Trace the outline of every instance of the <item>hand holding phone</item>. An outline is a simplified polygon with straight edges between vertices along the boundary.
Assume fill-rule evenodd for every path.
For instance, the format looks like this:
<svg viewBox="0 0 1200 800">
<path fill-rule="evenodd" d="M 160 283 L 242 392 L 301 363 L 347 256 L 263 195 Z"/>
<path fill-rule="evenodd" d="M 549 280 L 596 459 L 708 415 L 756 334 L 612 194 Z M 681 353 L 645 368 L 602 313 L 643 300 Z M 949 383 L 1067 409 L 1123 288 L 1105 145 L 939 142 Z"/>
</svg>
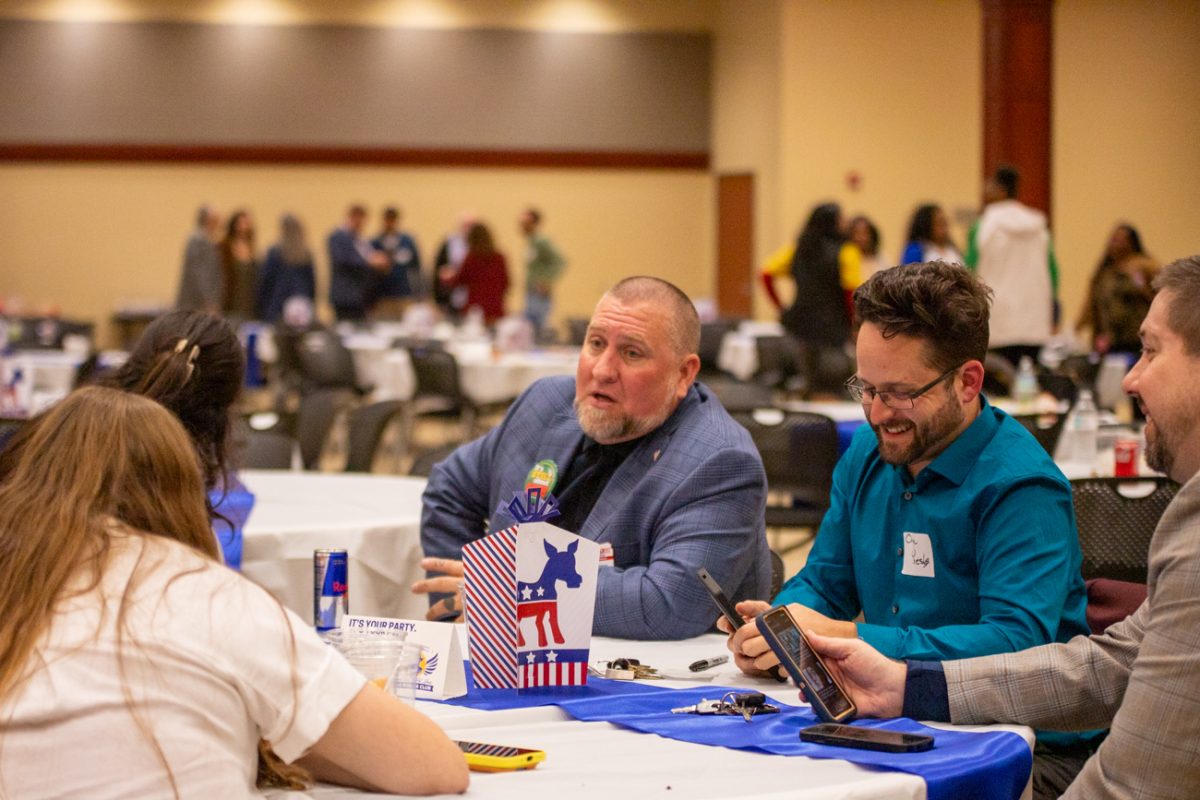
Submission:
<svg viewBox="0 0 1200 800">
<path fill-rule="evenodd" d="M 545 752 L 540 750 L 527 749 L 508 746 L 460 741 L 455 742 L 463 752 L 470 770 L 482 772 L 497 772 L 533 769 L 545 759 Z"/>
<path fill-rule="evenodd" d="M 725 593 L 719 584 L 703 566 L 697 570 L 697 575 L 707 590 L 717 609 L 729 623 L 731 631 L 736 631 L 744 625 L 745 621 L 737 611 L 735 606 Z M 787 679 L 777 664 L 769 669 L 768 673 L 778 681 L 782 682 Z"/>
<path fill-rule="evenodd" d="M 828 669 L 821 658 L 813 651 L 804 634 L 797 625 L 785 606 L 779 606 L 759 614 L 756 620 L 758 630 L 779 659 L 783 667 L 799 687 L 817 715 L 825 722 L 840 722 L 852 720 L 858 711 L 853 702 Z"/>
<path fill-rule="evenodd" d="M 823 723 L 800 730 L 801 741 L 838 746 L 889 752 L 914 752 L 930 750 L 935 742 L 932 736 L 917 734 L 911 734 L 875 728 L 866 728 L 843 724 Z"/>
</svg>

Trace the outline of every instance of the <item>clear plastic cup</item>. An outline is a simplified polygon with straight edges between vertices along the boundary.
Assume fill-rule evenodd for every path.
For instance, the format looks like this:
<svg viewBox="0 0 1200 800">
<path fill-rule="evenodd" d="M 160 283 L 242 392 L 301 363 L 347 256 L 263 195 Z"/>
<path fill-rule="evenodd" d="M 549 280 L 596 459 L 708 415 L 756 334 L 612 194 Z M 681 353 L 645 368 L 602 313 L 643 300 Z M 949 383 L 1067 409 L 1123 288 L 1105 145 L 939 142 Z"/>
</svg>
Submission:
<svg viewBox="0 0 1200 800">
<path fill-rule="evenodd" d="M 421 678 L 424 655 L 421 645 L 412 641 L 405 641 L 392 674 L 389 689 L 393 695 L 410 706 L 414 705 L 418 684 Z"/>
<path fill-rule="evenodd" d="M 344 658 L 370 681 L 386 691 L 396 694 L 396 686 L 402 686 L 402 690 L 408 694 L 410 704 L 419 664 L 420 651 L 418 646 L 407 643 L 407 632 L 395 630 L 366 630 L 339 628 L 328 631 L 323 634 L 325 641 L 336 649 Z"/>
</svg>

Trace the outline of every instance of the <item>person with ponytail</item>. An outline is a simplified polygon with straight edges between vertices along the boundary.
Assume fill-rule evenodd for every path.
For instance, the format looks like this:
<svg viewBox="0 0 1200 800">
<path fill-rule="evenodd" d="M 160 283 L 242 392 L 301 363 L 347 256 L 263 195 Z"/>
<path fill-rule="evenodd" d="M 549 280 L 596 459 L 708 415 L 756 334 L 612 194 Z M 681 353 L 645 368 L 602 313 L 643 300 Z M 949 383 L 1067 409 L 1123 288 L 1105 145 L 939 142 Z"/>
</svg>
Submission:
<svg viewBox="0 0 1200 800">
<path fill-rule="evenodd" d="M 190 438 L 175 417 L 155 402 L 127 392 L 96 386 L 81 389 L 26 424 L 21 445 L 0 457 L 0 778 L 2 797 L 256 797 L 260 786 L 303 787 L 313 778 L 394 793 L 463 792 L 468 776 L 460 751 L 432 721 L 368 682 L 306 624 L 259 587 L 221 565 L 206 511 L 202 474 Z"/>
<path fill-rule="evenodd" d="M 100 381 L 104 385 L 152 398 L 172 412 L 182 423 L 199 458 L 208 495 L 207 506 L 226 563 L 237 569 L 241 563 L 243 526 L 253 506 L 253 495 L 236 479 L 229 462 L 232 408 L 239 395 L 245 372 L 245 354 L 232 327 L 220 317 L 205 312 L 180 310 L 167 313 L 150 324 L 138 341 L 126 363 Z"/>
</svg>

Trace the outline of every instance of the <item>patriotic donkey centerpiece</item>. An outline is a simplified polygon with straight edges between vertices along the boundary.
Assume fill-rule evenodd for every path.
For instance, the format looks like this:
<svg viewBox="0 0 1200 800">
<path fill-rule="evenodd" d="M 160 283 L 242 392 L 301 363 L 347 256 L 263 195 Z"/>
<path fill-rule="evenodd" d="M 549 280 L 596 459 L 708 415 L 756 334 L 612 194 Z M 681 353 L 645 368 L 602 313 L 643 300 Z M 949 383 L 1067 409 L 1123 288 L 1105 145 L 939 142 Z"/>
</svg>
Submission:
<svg viewBox="0 0 1200 800">
<path fill-rule="evenodd" d="M 586 684 L 600 546 L 544 521 L 558 514 L 557 502 L 544 486 L 529 486 L 498 510 L 509 513 L 518 523 L 470 544 L 463 548 L 464 586 L 470 655 L 475 686 L 480 689 L 520 689 L 541 686 L 566 686 Z"/>
</svg>

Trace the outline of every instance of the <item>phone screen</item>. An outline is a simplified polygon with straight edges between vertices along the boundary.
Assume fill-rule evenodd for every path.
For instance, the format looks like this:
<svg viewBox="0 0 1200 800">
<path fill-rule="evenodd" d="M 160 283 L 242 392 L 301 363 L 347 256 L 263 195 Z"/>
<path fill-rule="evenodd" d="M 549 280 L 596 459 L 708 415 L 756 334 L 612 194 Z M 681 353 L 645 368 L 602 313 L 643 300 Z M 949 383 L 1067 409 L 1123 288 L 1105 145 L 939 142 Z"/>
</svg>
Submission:
<svg viewBox="0 0 1200 800">
<path fill-rule="evenodd" d="M 794 624 L 791 617 L 783 607 L 764 616 L 766 621 L 778 640 L 799 670 L 801 676 L 809 691 L 815 694 L 836 719 L 853 706 L 834 681 L 831 676 L 804 639 L 800 631 Z"/>
</svg>

